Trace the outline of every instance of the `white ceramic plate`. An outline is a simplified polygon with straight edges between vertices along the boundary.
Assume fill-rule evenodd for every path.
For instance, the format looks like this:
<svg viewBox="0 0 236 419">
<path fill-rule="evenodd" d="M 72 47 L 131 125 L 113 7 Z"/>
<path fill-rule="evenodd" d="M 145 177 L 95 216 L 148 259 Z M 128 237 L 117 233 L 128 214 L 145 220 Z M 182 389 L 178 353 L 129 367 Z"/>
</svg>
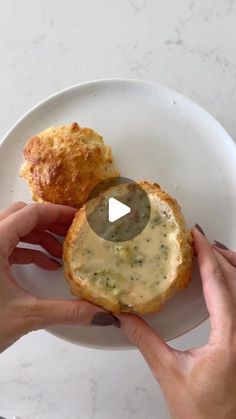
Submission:
<svg viewBox="0 0 236 419">
<path fill-rule="evenodd" d="M 204 110 L 190 100 L 180 94 L 161 85 L 131 80 L 115 80 L 111 79 L 91 82 L 75 86 L 48 98 L 26 114 L 11 130 L 6 136 L 0 149 L 0 162 L 1 178 L 0 187 L 1 207 L 7 206 L 12 202 L 17 200 L 32 201 L 27 185 L 18 175 L 22 159 L 22 150 L 26 139 L 51 125 L 64 124 L 76 121 L 83 126 L 91 127 L 103 135 L 106 142 L 111 145 L 116 162 L 123 176 L 136 180 L 145 179 L 158 182 L 164 189 L 177 198 L 181 206 L 189 227 L 198 222 L 205 230 L 210 239 L 218 239 L 236 248 L 236 146 L 222 126 Z M 159 314 L 146 318 L 164 339 L 169 340 L 179 336 L 200 324 L 208 316 L 203 297 L 200 278 L 195 268 L 193 279 L 188 289 L 180 292 L 168 302 Z M 99 348 L 130 348 L 129 344 L 121 335 L 119 331 L 112 327 L 60 327 L 51 327 L 50 332 L 59 337 L 83 345 Z M 16 277 L 23 286 L 36 295 L 47 298 L 53 297 L 71 298 L 68 288 L 63 279 L 63 272 L 47 273 L 33 266 L 19 266 L 14 268 Z"/>
</svg>

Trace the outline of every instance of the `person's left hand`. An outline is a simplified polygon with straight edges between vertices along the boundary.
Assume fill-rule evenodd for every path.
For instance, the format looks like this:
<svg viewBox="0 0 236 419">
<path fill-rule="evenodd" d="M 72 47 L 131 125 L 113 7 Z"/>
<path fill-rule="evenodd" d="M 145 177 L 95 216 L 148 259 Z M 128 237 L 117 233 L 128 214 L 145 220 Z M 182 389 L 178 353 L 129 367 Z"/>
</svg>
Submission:
<svg viewBox="0 0 236 419">
<path fill-rule="evenodd" d="M 96 324 L 109 325 L 118 321 L 115 317 L 99 308 L 85 301 L 67 300 L 50 300 L 37 298 L 18 285 L 9 267 L 13 264 L 28 264 L 32 263 L 44 269 L 54 271 L 61 267 L 60 263 L 39 250 L 16 247 L 21 242 L 39 245 L 55 258 L 62 258 L 62 245 L 52 233 L 64 237 L 77 210 L 66 206 L 49 204 L 27 204 L 19 202 L 0 213 L 0 353 L 22 336 L 30 331 L 39 329 L 56 324 L 80 324 L 85 325 Z"/>
</svg>

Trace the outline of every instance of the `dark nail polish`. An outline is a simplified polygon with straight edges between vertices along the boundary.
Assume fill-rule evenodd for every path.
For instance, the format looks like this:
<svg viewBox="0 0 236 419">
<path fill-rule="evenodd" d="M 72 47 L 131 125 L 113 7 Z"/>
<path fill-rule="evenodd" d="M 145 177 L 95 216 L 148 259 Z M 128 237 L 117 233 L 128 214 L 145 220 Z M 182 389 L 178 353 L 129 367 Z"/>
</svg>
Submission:
<svg viewBox="0 0 236 419">
<path fill-rule="evenodd" d="M 224 250 L 229 250 L 229 248 L 222 243 L 215 240 L 213 244 L 217 247 Z"/>
<path fill-rule="evenodd" d="M 52 258 L 49 259 L 54 262 L 54 263 L 58 265 L 58 267 L 62 267 L 62 264 L 58 261 Z"/>
<path fill-rule="evenodd" d="M 205 236 L 205 234 L 203 230 L 199 224 L 195 224 L 195 228 L 198 229 L 198 230 L 201 234 Z"/>
<path fill-rule="evenodd" d="M 102 312 L 98 312 L 97 314 L 96 312 L 92 320 L 91 325 L 102 326 L 107 326 L 112 325 L 118 328 L 120 328 L 120 320 L 112 314 L 110 313 Z"/>
</svg>

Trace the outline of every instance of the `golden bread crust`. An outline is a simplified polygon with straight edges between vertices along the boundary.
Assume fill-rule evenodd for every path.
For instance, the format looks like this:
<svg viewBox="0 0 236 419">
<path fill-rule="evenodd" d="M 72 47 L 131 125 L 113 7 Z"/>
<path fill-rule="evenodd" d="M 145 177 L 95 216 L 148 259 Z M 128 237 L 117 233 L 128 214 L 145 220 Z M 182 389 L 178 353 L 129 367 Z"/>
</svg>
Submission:
<svg viewBox="0 0 236 419">
<path fill-rule="evenodd" d="M 76 122 L 68 125 L 56 127 L 51 127 L 29 139 L 24 148 L 23 153 L 25 160 L 20 171 L 20 175 L 27 180 L 34 200 L 38 202 L 48 202 L 73 206 L 79 208 L 86 201 L 91 190 L 96 184 L 105 179 L 120 176 L 114 165 L 110 146 L 104 145 L 103 138 L 90 128 L 81 128 Z"/>
<path fill-rule="evenodd" d="M 193 256 L 192 233 L 186 229 L 185 222 L 179 206 L 176 200 L 160 188 L 159 184 L 143 181 L 138 184 L 147 192 L 149 196 L 156 197 L 166 206 L 172 211 L 174 219 L 179 228 L 177 238 L 179 249 L 178 259 L 180 262 L 177 266 L 176 274 L 174 279 L 171 283 L 169 287 L 162 292 L 150 298 L 148 302 L 132 305 L 132 308 L 122 304 L 116 296 L 111 297 L 93 292 L 93 288 L 88 284 L 83 275 L 73 269 L 73 248 L 80 241 L 86 241 L 86 236 L 84 228 L 86 221 L 85 205 L 77 213 L 65 239 L 63 249 L 64 266 L 65 270 L 65 276 L 71 289 L 73 295 L 86 299 L 93 303 L 98 305 L 113 313 L 128 312 L 136 312 L 142 314 L 147 314 L 156 312 L 160 310 L 162 306 L 169 298 L 173 296 L 176 291 L 187 287 L 191 278 Z M 99 197 L 90 201 L 90 206 L 95 208 Z"/>
</svg>

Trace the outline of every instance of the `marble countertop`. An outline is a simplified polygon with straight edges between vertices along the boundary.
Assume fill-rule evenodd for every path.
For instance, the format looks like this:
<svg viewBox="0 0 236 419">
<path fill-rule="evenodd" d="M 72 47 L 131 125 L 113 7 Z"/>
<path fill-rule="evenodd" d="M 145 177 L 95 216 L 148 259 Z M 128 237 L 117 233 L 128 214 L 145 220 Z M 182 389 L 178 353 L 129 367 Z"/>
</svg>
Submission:
<svg viewBox="0 0 236 419">
<path fill-rule="evenodd" d="M 0 111 L 1 117 L 0 138 L 22 114 L 43 98 L 68 86 L 87 80 L 110 77 L 126 77 L 157 81 L 182 92 L 202 105 L 222 123 L 232 136 L 236 139 L 236 0 L 128 0 L 57 0 L 34 2 L 30 0 L 0 0 Z M 81 348 L 57 339 L 43 331 L 26 336 L 0 356 L 0 415 L 10 419 L 16 416 L 22 419 L 168 419 L 169 415 L 159 388 L 140 355 L 137 351 L 119 352 L 107 352 Z M 171 343 L 179 349 L 191 347 L 206 342 L 210 327 L 206 322 L 195 330 Z"/>
</svg>

